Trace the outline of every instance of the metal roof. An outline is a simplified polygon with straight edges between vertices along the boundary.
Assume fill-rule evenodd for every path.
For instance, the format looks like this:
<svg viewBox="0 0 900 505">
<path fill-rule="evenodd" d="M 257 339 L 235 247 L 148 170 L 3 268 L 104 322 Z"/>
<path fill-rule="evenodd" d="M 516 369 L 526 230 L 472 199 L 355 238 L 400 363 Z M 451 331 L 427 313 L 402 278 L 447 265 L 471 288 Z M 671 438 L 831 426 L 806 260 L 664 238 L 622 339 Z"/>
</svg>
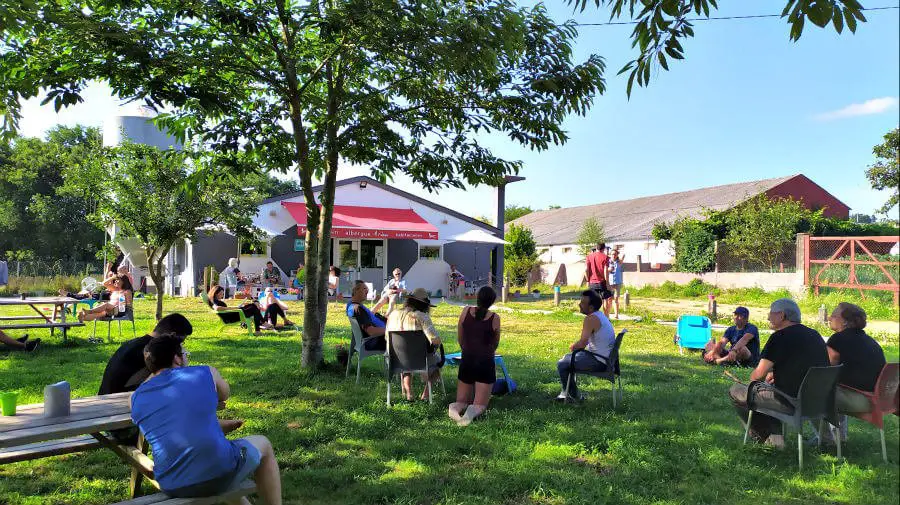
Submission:
<svg viewBox="0 0 900 505">
<path fill-rule="evenodd" d="M 725 210 L 799 176 L 797 175 L 731 184 L 585 206 L 536 211 L 510 222 L 530 228 L 537 244 L 542 246 L 574 244 L 584 221 L 593 216 L 603 227 L 608 241 L 638 240 L 651 238 L 653 226 L 659 222 L 671 223 L 677 218 L 686 216 L 699 218 L 703 209 Z"/>
</svg>

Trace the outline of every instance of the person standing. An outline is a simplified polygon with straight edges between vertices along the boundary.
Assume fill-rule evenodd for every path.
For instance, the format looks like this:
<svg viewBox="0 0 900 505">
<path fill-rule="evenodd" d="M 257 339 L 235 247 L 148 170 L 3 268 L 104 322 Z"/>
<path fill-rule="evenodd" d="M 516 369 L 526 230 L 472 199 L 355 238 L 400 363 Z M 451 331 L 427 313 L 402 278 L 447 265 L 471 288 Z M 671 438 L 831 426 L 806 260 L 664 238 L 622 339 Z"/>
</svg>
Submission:
<svg viewBox="0 0 900 505">
<path fill-rule="evenodd" d="M 607 317 L 614 302 L 615 311 L 614 314 L 614 319 L 619 319 L 619 313 L 620 309 L 619 302 L 622 286 L 623 288 L 623 266 L 618 249 L 613 249 L 609 260 L 608 273 L 608 289 L 613 295 L 606 299 L 606 308 L 605 313 Z"/>
<path fill-rule="evenodd" d="M 458 342 L 461 348 L 461 361 L 458 374 L 457 400 L 448 406 L 448 416 L 462 426 L 466 426 L 487 409 L 496 375 L 494 358 L 500 337 L 500 316 L 488 310 L 496 300 L 496 293 L 490 286 L 484 286 L 477 292 L 477 307 L 465 307 L 460 315 L 457 328 Z"/>
<path fill-rule="evenodd" d="M 762 350 L 759 363 L 750 376 L 754 389 L 754 402 L 757 406 L 788 413 L 794 409 L 772 390 L 776 388 L 791 397 L 796 397 L 805 376 L 810 368 L 828 366 L 828 358 L 824 341 L 818 332 L 801 324 L 801 313 L 798 305 L 791 299 L 781 298 L 771 304 L 768 318 L 771 329 L 775 330 Z M 782 448 L 784 444 L 780 420 L 755 411 L 749 433 L 755 441 Z M 747 399 L 750 385 L 737 383 L 731 386 L 729 393 L 736 411 L 745 423 L 749 412 Z"/>
</svg>

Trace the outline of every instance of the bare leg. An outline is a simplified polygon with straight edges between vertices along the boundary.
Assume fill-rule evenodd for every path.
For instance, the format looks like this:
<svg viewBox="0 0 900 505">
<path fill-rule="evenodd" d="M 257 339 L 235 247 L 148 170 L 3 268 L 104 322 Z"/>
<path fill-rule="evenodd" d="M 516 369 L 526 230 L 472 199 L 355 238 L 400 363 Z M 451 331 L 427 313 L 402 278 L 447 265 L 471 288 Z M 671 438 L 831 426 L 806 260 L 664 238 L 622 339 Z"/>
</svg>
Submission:
<svg viewBox="0 0 900 505">
<path fill-rule="evenodd" d="M 116 307 L 109 303 L 105 303 L 91 309 L 84 309 L 79 313 L 78 318 L 80 322 L 87 321 L 91 321 L 105 317 L 106 317 L 115 311 Z"/>
<path fill-rule="evenodd" d="M 401 380 L 402 390 L 404 397 L 408 400 L 413 400 L 412 389 L 412 374 L 405 373 L 401 375 Z"/>
<path fill-rule="evenodd" d="M 382 296 L 373 307 L 372 310 L 373 314 L 374 313 L 378 312 L 388 301 L 388 297 L 386 296 Z"/>
<path fill-rule="evenodd" d="M 259 495 L 267 505 L 282 505 L 281 481 L 279 467 L 271 443 L 265 436 L 257 435 L 252 435 L 244 438 L 259 450 L 261 455 L 261 461 L 254 473 L 254 480 L 256 484 Z"/>
<path fill-rule="evenodd" d="M 455 421 L 459 421 L 469 404 L 471 404 L 474 393 L 474 386 L 458 381 L 456 401 L 448 406 L 448 416 Z"/>
<path fill-rule="evenodd" d="M 27 345 L 14 339 L 6 335 L 4 332 L 0 331 L 0 342 L 10 347 L 18 349 L 25 349 Z"/>
<path fill-rule="evenodd" d="M 619 296 L 617 293 L 614 298 L 614 304 L 615 310 L 614 315 L 615 319 L 619 319 L 620 306 L 619 305 Z"/>
<path fill-rule="evenodd" d="M 224 434 L 228 434 L 238 429 L 244 424 L 244 420 L 220 419 L 219 424 Z"/>
</svg>

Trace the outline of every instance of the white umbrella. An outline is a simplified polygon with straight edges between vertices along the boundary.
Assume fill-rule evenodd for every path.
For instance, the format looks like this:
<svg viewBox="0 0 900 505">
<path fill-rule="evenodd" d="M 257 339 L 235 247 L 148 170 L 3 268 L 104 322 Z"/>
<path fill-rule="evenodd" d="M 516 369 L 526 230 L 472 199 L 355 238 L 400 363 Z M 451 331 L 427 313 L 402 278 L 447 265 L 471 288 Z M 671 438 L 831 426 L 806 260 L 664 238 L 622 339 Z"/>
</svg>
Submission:
<svg viewBox="0 0 900 505">
<path fill-rule="evenodd" d="M 461 242 L 490 243 L 491 244 L 509 244 L 508 242 L 482 230 L 476 229 L 472 229 L 468 231 L 451 237 L 450 240 Z"/>
</svg>

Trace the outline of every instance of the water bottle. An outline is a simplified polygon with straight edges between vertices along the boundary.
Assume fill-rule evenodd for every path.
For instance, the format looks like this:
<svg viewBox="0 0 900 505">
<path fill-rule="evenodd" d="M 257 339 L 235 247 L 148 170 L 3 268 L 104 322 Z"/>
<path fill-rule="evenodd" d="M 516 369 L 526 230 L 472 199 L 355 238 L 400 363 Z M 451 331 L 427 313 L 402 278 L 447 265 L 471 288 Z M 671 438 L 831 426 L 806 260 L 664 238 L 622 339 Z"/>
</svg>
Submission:
<svg viewBox="0 0 900 505">
<path fill-rule="evenodd" d="M 123 293 L 119 295 L 118 306 L 118 312 L 123 314 L 126 310 L 126 298 Z"/>
</svg>

